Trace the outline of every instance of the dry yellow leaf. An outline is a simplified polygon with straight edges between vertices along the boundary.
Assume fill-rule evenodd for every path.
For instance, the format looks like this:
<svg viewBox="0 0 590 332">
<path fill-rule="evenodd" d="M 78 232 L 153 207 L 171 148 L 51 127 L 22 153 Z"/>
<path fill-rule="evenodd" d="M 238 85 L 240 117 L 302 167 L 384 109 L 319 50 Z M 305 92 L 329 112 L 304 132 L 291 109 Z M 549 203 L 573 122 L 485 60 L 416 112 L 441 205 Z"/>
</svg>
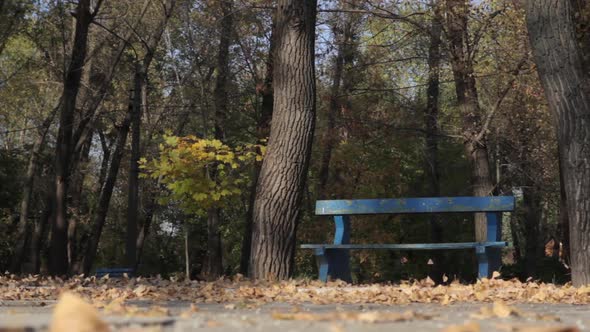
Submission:
<svg viewBox="0 0 590 332">
<path fill-rule="evenodd" d="M 97 311 L 94 307 L 84 301 L 74 294 L 65 292 L 67 293 L 62 294 L 54 310 L 52 320 L 50 327 L 50 332 L 62 332 L 66 331 L 77 332 L 107 332 L 111 330 L 106 323 L 101 320 Z"/>
<path fill-rule="evenodd" d="M 514 326 L 508 331 L 515 332 L 580 332 L 580 331 L 577 327 L 573 326 L 548 326 L 550 327 L 544 326 Z"/>
<path fill-rule="evenodd" d="M 481 328 L 479 324 L 475 322 L 468 322 L 462 325 L 452 325 L 447 327 L 442 330 L 442 332 L 480 332 Z"/>
<path fill-rule="evenodd" d="M 440 304 L 445 306 L 450 304 L 451 299 L 449 295 L 447 294 L 446 293 L 443 297 L 443 299 Z"/>
<path fill-rule="evenodd" d="M 419 319 L 424 320 L 433 318 L 432 316 L 417 314 L 411 311 L 407 311 L 402 313 L 392 312 L 368 311 L 370 312 L 340 312 L 320 313 L 300 312 L 282 313 L 276 312 L 272 313 L 272 318 L 279 320 L 295 320 L 318 321 L 340 321 L 344 320 L 353 321 L 357 321 L 367 323 L 396 322 L 403 321 L 407 321 L 415 319 Z"/>
<path fill-rule="evenodd" d="M 497 317 L 502 318 L 506 318 L 514 314 L 517 315 L 517 311 L 516 309 L 505 304 L 505 303 L 501 301 L 497 301 L 493 303 L 493 305 L 492 310 L 494 315 Z"/>
</svg>

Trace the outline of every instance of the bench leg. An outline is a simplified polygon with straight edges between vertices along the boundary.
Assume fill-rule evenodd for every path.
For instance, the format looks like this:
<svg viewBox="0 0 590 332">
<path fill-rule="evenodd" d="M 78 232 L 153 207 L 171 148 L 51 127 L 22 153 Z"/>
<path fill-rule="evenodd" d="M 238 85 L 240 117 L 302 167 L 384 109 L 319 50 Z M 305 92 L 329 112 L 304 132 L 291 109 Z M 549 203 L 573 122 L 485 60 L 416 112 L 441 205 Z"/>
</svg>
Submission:
<svg viewBox="0 0 590 332">
<path fill-rule="evenodd" d="M 326 249 L 320 248 L 322 249 L 315 249 L 314 253 L 315 253 L 318 266 L 319 281 L 320 280 L 327 283 L 329 275 L 332 279 L 339 279 L 348 282 L 352 282 L 349 263 L 350 259 L 349 250 L 340 250 Z"/>
<path fill-rule="evenodd" d="M 349 283 L 352 282 L 351 274 L 350 269 L 350 254 L 349 250 L 336 250 L 332 249 L 327 251 L 327 255 L 328 261 L 329 266 L 328 271 L 329 276 L 333 279 L 339 279 Z"/>
<path fill-rule="evenodd" d="M 322 248 L 318 249 L 315 249 L 314 252 L 316 256 L 316 260 L 318 265 L 318 269 L 319 279 L 323 282 L 327 282 L 328 277 L 329 263 L 326 253 L 326 250 Z"/>
<path fill-rule="evenodd" d="M 488 255 L 486 251 L 486 247 L 484 246 L 480 246 L 476 247 L 476 255 L 478 262 L 478 279 L 487 278 L 491 277 L 490 273 Z"/>
<path fill-rule="evenodd" d="M 501 228 L 502 214 L 495 212 L 486 212 L 487 226 L 487 241 L 493 242 L 500 241 L 501 237 Z M 486 250 L 486 254 L 488 258 L 489 269 L 489 273 L 488 277 L 491 277 L 491 273 L 495 271 L 499 271 L 501 264 L 502 257 L 501 256 L 502 248 L 496 248 L 488 247 Z"/>
</svg>

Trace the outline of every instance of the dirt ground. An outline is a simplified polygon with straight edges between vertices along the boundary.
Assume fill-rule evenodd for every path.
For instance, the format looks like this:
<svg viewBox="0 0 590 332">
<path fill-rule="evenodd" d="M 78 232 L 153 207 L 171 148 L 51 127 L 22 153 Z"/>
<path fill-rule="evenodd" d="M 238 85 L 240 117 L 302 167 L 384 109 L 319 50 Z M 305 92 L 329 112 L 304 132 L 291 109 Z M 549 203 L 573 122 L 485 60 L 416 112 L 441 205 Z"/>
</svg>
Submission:
<svg viewBox="0 0 590 332">
<path fill-rule="evenodd" d="M 335 305 L 270 303 L 254 308 L 241 307 L 240 304 L 199 304 L 191 308 L 191 303 L 183 301 L 169 301 L 164 303 L 149 301 L 136 301 L 132 304 L 140 308 L 157 307 L 166 311 L 166 315 L 146 317 L 131 317 L 127 315 L 108 314 L 101 310 L 101 317 L 115 330 L 180 331 L 247 331 L 274 332 L 303 331 L 307 332 L 322 331 L 340 332 L 347 331 L 443 331 L 447 329 L 451 331 L 565 331 L 590 331 L 590 305 L 552 304 L 516 304 L 509 307 L 513 312 L 502 318 L 494 313 L 493 304 L 479 303 L 463 303 L 444 306 L 437 304 L 382 305 L 376 304 L 358 305 Z M 44 331 L 48 329 L 56 301 L 0 301 L 0 331 Z"/>
</svg>

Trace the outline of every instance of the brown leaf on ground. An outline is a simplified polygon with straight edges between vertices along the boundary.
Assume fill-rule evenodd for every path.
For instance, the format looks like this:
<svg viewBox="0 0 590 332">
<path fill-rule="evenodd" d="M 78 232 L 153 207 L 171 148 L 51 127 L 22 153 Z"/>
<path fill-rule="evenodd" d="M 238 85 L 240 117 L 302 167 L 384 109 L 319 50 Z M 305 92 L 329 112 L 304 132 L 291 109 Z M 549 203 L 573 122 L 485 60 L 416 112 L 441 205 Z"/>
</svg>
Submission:
<svg viewBox="0 0 590 332">
<path fill-rule="evenodd" d="M 527 325 L 497 325 L 497 329 L 508 332 L 581 332 L 578 328 L 574 326 L 549 326 Z"/>
<path fill-rule="evenodd" d="M 501 318 L 506 318 L 510 316 L 520 316 L 520 312 L 515 308 L 507 305 L 502 301 L 497 301 L 493 303 L 493 305 L 492 310 L 495 316 Z"/>
<path fill-rule="evenodd" d="M 431 280 L 403 281 L 399 284 L 352 285 L 339 281 L 324 283 L 318 281 L 294 280 L 275 282 L 257 282 L 237 277 L 232 280 L 223 278 L 213 282 L 185 281 L 181 282 L 159 278 L 86 278 L 78 276 L 66 280 L 37 276 L 19 277 L 11 275 L 0 275 L 0 300 L 25 300 L 46 301 L 56 300 L 63 291 L 72 292 L 90 300 L 97 305 L 116 307 L 131 299 L 138 299 L 155 302 L 176 301 L 186 301 L 192 303 L 234 303 L 239 310 L 243 304 L 246 308 L 256 307 L 267 303 L 280 302 L 295 304 L 305 303 L 322 304 L 376 304 L 393 305 L 413 303 L 433 303 L 446 304 L 466 302 L 479 302 L 490 303 L 501 300 L 507 304 L 526 303 L 590 304 L 590 287 L 575 288 L 570 284 L 558 285 L 502 279 L 495 273 L 491 279 L 482 279 L 473 284 L 462 284 L 456 280 L 447 285 L 434 286 Z"/>
<path fill-rule="evenodd" d="M 181 313 L 180 316 L 182 318 L 191 318 L 195 313 L 199 312 L 199 309 L 195 304 L 191 304 L 189 308 Z"/>
<path fill-rule="evenodd" d="M 300 312 L 282 313 L 278 312 L 271 313 L 273 318 L 279 320 L 294 320 L 317 321 L 339 321 L 343 320 L 352 321 L 357 321 L 367 323 L 375 323 L 394 322 L 416 320 L 427 320 L 432 318 L 432 316 L 422 314 L 418 314 L 412 311 L 407 311 L 402 313 L 392 312 L 368 311 L 370 312 L 336 312 L 322 313 Z"/>
<path fill-rule="evenodd" d="M 108 332 L 110 329 L 107 324 L 100 319 L 98 312 L 94 307 L 84 301 L 76 295 L 67 292 L 62 294 L 53 312 L 53 316 L 49 331 L 52 332 L 63 332 L 67 331 L 76 332 Z"/>
<path fill-rule="evenodd" d="M 460 325 L 452 325 L 447 327 L 441 330 L 443 331 L 440 332 L 480 332 L 481 328 L 479 324 L 475 322 L 467 322 L 467 323 Z"/>
</svg>

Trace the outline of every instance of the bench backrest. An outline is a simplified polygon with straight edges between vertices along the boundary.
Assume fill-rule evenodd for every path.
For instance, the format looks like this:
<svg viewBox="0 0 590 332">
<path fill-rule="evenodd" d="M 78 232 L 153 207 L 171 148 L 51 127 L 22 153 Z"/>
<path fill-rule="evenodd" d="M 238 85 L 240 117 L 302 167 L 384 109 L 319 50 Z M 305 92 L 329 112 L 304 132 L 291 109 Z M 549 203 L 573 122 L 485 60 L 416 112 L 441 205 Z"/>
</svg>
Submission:
<svg viewBox="0 0 590 332">
<path fill-rule="evenodd" d="M 488 212 L 502 212 L 514 210 L 514 196 L 489 196 L 487 197 L 448 197 L 426 198 L 379 199 L 337 200 L 320 200 L 316 202 L 316 215 L 357 215 L 380 214 L 408 214 L 425 213 Z"/>
</svg>

